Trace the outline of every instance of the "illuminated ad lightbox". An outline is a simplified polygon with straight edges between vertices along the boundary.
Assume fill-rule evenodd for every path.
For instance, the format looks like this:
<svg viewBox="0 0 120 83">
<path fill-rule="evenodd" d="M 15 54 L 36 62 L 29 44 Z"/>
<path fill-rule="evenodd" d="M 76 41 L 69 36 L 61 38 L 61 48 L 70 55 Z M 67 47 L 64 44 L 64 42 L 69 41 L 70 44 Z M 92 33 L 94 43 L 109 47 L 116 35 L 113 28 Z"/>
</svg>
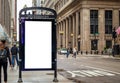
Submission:
<svg viewBox="0 0 120 83">
<path fill-rule="evenodd" d="M 53 20 L 45 19 L 47 20 L 42 20 L 36 19 L 38 20 L 29 19 L 25 19 L 23 25 L 24 23 L 24 33 L 23 37 L 24 43 L 23 50 L 24 48 L 24 66 L 23 64 L 24 68 L 22 69 L 27 70 L 50 70 L 54 69 L 54 63 L 53 65 L 54 61 L 56 52 L 55 48 L 56 49 L 56 38 L 54 37 L 57 37 L 52 35 L 56 35 L 56 32 L 53 31 L 56 31 L 54 26 L 53 27 L 54 22 Z M 53 45 L 54 43 L 55 45 Z"/>
</svg>

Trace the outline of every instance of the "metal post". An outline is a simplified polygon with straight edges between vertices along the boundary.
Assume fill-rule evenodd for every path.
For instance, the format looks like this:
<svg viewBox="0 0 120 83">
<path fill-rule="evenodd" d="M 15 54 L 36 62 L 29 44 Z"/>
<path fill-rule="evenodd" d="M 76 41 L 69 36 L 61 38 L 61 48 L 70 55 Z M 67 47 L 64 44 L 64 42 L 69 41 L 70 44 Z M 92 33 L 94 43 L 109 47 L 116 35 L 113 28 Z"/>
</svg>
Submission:
<svg viewBox="0 0 120 83">
<path fill-rule="evenodd" d="M 23 81 L 22 80 L 22 76 L 21 65 L 21 59 L 19 59 L 19 76 L 18 83 L 22 83 Z"/>
<path fill-rule="evenodd" d="M 58 82 L 57 75 L 57 58 L 55 61 L 55 67 L 54 74 L 54 78 L 53 82 Z"/>
<path fill-rule="evenodd" d="M 22 78 L 21 65 L 21 61 L 22 61 L 20 57 L 21 57 L 21 45 L 19 44 L 20 45 L 19 52 L 19 74 L 18 83 L 22 83 L 23 81 L 22 82 Z M 19 33 L 21 33 L 21 25 L 22 27 L 21 23 L 22 23 L 21 19 L 19 19 L 20 24 L 19 25 L 20 29 L 19 27 Z M 21 34 L 19 38 L 20 40 L 21 36 Z"/>
</svg>

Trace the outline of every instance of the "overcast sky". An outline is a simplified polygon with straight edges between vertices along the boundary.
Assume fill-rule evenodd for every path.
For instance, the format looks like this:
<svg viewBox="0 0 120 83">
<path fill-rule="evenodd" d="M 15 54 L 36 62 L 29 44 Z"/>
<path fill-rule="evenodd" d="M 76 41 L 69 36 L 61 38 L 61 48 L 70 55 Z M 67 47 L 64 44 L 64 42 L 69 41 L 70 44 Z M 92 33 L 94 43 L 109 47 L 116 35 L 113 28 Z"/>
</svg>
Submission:
<svg viewBox="0 0 120 83">
<path fill-rule="evenodd" d="M 32 0 L 17 0 L 17 18 L 18 20 L 19 12 L 22 8 L 23 10 L 25 3 L 27 6 L 28 7 L 32 7 Z M 18 29 L 19 31 L 19 26 L 18 21 L 17 19 L 17 33 L 19 33 L 19 32 Z M 18 35 L 20 34 L 17 34 L 17 41 L 19 39 Z"/>
</svg>

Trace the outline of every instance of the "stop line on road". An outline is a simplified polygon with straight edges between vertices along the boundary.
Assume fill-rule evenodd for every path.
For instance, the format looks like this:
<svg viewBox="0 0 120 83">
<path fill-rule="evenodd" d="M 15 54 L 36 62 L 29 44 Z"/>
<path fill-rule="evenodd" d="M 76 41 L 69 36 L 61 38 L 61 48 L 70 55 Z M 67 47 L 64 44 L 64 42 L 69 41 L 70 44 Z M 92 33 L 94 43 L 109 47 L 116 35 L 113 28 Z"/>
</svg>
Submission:
<svg viewBox="0 0 120 83">
<path fill-rule="evenodd" d="M 109 72 L 100 70 L 93 69 L 95 70 L 83 70 L 71 71 L 67 71 L 67 73 L 71 74 L 71 77 L 77 77 L 75 76 L 84 77 L 91 77 L 104 76 L 115 76 L 117 74 Z"/>
</svg>

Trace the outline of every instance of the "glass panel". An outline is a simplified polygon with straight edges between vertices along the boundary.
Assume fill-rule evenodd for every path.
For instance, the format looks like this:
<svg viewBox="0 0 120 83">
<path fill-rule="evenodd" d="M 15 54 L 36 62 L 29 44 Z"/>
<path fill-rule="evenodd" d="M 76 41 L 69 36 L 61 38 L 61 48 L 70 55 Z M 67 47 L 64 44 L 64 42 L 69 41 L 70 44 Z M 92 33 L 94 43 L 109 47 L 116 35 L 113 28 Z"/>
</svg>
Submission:
<svg viewBox="0 0 120 83">
<path fill-rule="evenodd" d="M 112 34 L 112 10 L 106 10 L 105 13 L 105 34 Z"/>
<path fill-rule="evenodd" d="M 112 46 L 112 41 L 110 40 L 106 40 L 106 48 L 111 48 Z"/>
<path fill-rule="evenodd" d="M 98 33 L 98 10 L 90 10 L 90 32 L 91 34 L 95 34 Z"/>
</svg>

